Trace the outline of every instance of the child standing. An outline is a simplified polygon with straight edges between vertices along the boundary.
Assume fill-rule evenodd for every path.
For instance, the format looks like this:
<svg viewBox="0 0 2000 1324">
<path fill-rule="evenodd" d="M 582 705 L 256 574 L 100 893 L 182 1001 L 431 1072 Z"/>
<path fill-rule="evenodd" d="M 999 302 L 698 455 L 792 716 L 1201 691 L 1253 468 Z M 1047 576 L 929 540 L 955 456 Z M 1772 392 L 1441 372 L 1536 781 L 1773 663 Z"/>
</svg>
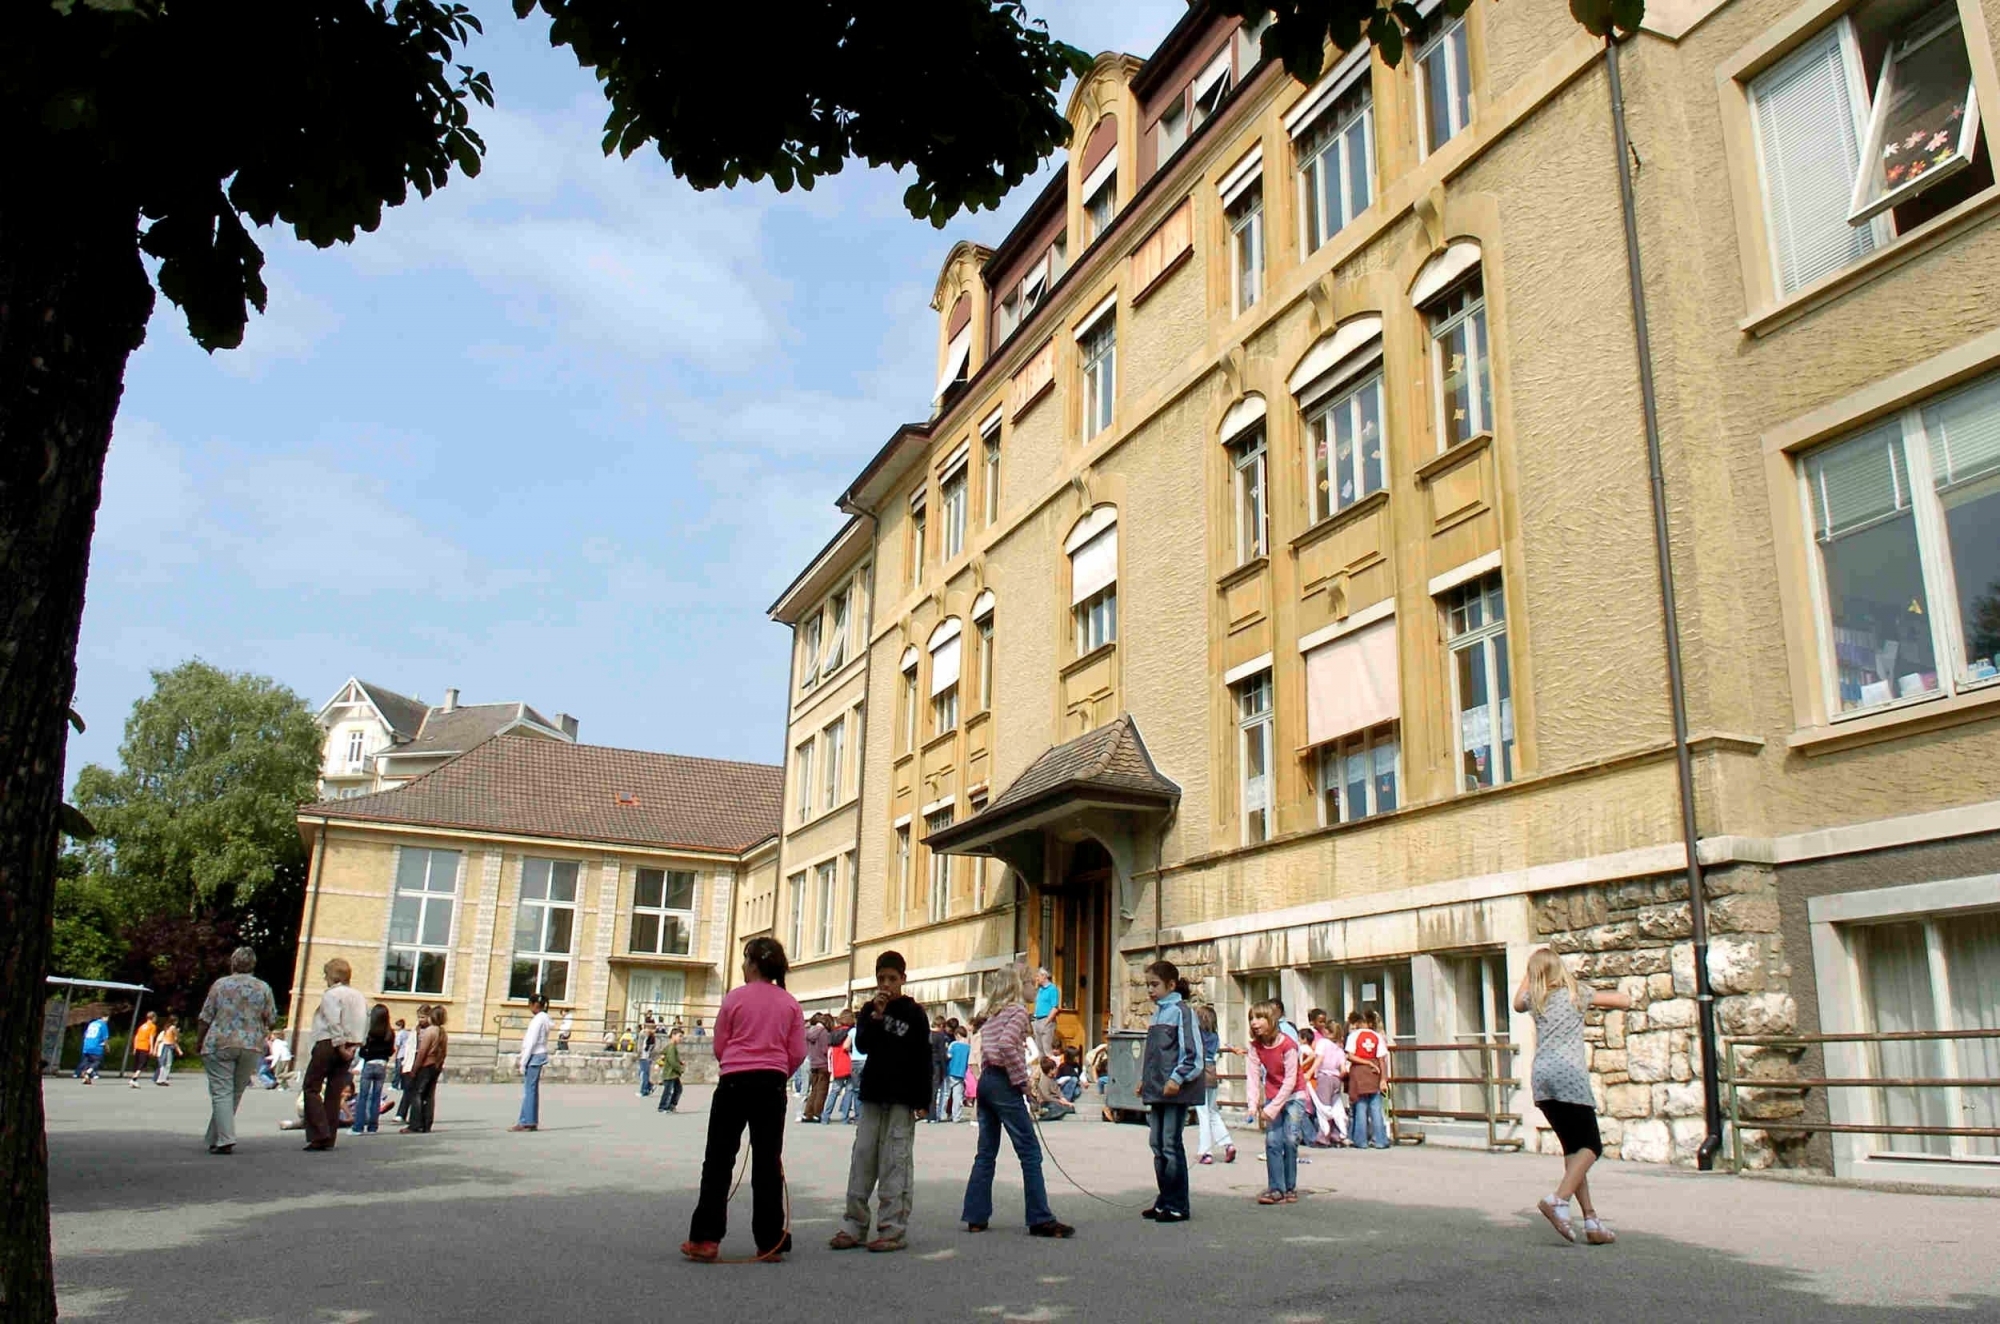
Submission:
<svg viewBox="0 0 2000 1324">
<path fill-rule="evenodd" d="M 753 1204 L 752 1228 L 760 1260 L 775 1261 L 792 1248 L 785 1222 L 782 1141 L 787 1104 L 786 1083 L 805 1057 L 803 1010 L 783 988 L 789 965 L 782 947 L 774 938 L 756 937 L 745 943 L 742 966 L 744 982 L 726 995 L 717 1014 L 713 1040 L 720 1076 L 712 1100 L 699 1197 L 681 1253 L 698 1262 L 715 1262 L 724 1231 L 733 1169 L 745 1126 L 750 1133 Z"/>
<path fill-rule="evenodd" d="M 852 1032 L 850 1024 L 846 1023 L 851 1014 L 843 1010 L 840 1021 L 831 1032 L 828 1055 L 831 1089 L 819 1119 L 826 1124 L 838 1119 L 847 1095 L 852 1086 L 852 1058 L 849 1040 Z"/>
<path fill-rule="evenodd" d="M 855 1039 L 873 1065 L 864 1074 L 842 1226 L 828 1244 L 836 1251 L 865 1246 L 872 1252 L 891 1252 L 905 1248 L 913 1179 L 915 1123 L 925 1118 L 934 1098 L 929 1020 L 923 1006 L 902 992 L 907 966 L 898 952 L 885 951 L 876 959 L 877 991 L 857 1016 Z M 875 1239 L 868 1240 L 870 1194 L 879 1193 Z"/>
<path fill-rule="evenodd" d="M 1352 1144 L 1355 1148 L 1391 1148 L 1381 1093 L 1384 1078 L 1383 1047 L 1380 1033 L 1371 1023 L 1372 1014 L 1358 1009 L 1350 1013 L 1347 1021 L 1349 1032 L 1344 1051 L 1348 1059 L 1348 1093 L 1351 1109 Z"/>
<path fill-rule="evenodd" d="M 1629 1009 L 1632 1001 L 1623 993 L 1598 991 L 1582 994 L 1574 977 L 1558 955 L 1545 946 L 1530 956 L 1524 978 L 1513 1000 L 1514 1010 L 1534 1014 L 1537 1044 L 1532 1070 L 1532 1096 L 1562 1144 L 1565 1174 L 1554 1192 L 1538 1201 L 1537 1208 L 1564 1240 L 1574 1243 L 1578 1237 L 1570 1215 L 1570 1200 L 1574 1198 L 1583 1215 L 1583 1239 L 1592 1245 L 1612 1244 L 1617 1238 L 1597 1217 L 1587 1182 L 1587 1172 L 1603 1151 L 1583 1036 L 1585 1008 Z"/>
<path fill-rule="evenodd" d="M 1257 1197 L 1257 1204 L 1266 1205 L 1297 1202 L 1298 1144 L 1306 1121 L 1303 1101 L 1299 1096 L 1301 1081 L 1299 1044 L 1278 1031 L 1280 1012 L 1275 1002 L 1261 1001 L 1253 1004 L 1248 1017 L 1252 1038 L 1246 1061 L 1250 1098 L 1258 1104 L 1258 1124 L 1266 1133 L 1267 1190 Z"/>
<path fill-rule="evenodd" d="M 154 1084 L 161 1086 L 169 1086 L 174 1061 L 178 1055 L 179 1037 L 178 1016 L 169 1014 L 154 1043 L 154 1055 L 158 1064 Z"/>
<path fill-rule="evenodd" d="M 685 1031 L 676 1026 L 668 1034 L 658 1062 L 661 1097 L 657 1110 L 663 1113 L 676 1112 L 683 1090 L 682 1079 L 684 1068 L 680 1051 Z"/>
<path fill-rule="evenodd" d="M 372 1008 L 367 1036 L 356 1055 L 361 1065 L 360 1080 L 351 1125 L 351 1134 L 378 1133 L 389 1060 L 394 1054 L 394 1038 L 388 1008 L 379 1002 Z"/>
<path fill-rule="evenodd" d="M 151 1068 L 152 1051 L 158 1032 L 158 1018 L 156 1012 L 147 1012 L 145 1021 L 138 1027 L 132 1040 L 133 1060 L 133 1069 L 130 1081 L 130 1088 L 139 1089 L 140 1076 Z"/>
<path fill-rule="evenodd" d="M 1029 1085 L 1026 1051 L 1030 1028 L 1024 970 L 1018 963 L 990 973 L 987 978 L 985 1014 L 979 1025 L 981 1071 L 977 1088 L 978 1147 L 964 1198 L 962 1217 L 969 1232 L 986 1232 L 992 1213 L 992 1189 L 1001 1130 L 1005 1129 L 1022 1168 L 1027 1225 L 1030 1236 L 1062 1239 L 1074 1236 L 1074 1228 L 1057 1220 L 1050 1209 L 1042 1172 L 1042 1151 L 1024 1098 Z"/>
<path fill-rule="evenodd" d="M 961 1025 L 954 1029 L 952 1042 L 948 1050 L 946 1085 L 946 1120 L 955 1123 L 961 1120 L 967 1095 L 966 1088 L 971 1046 L 967 1029 Z"/>
<path fill-rule="evenodd" d="M 1214 1096 L 1214 1086 L 1210 1083 L 1206 1101 L 1196 1107 L 1198 1128 L 1197 1135 L 1198 1162 L 1205 1165 L 1213 1164 L 1213 1149 L 1219 1145 L 1223 1148 L 1224 1162 L 1233 1163 L 1236 1157 L 1235 1147 Z M 1213 1007 L 1205 1003 L 1197 1008 L 1197 1019 L 1200 1027 L 1205 1077 L 1213 1078 L 1222 1049 Z"/>
<path fill-rule="evenodd" d="M 1156 1009 L 1148 1030 L 1142 1065 L 1140 1097 L 1149 1107 L 1150 1135 L 1158 1193 L 1154 1204 L 1141 1215 L 1161 1224 L 1185 1223 L 1190 1217 L 1189 1177 L 1183 1136 L 1188 1107 L 1205 1103 L 1203 1047 L 1197 1019 L 1187 999 L 1191 989 L 1174 964 L 1160 959 L 1145 968 L 1145 988 Z"/>
</svg>

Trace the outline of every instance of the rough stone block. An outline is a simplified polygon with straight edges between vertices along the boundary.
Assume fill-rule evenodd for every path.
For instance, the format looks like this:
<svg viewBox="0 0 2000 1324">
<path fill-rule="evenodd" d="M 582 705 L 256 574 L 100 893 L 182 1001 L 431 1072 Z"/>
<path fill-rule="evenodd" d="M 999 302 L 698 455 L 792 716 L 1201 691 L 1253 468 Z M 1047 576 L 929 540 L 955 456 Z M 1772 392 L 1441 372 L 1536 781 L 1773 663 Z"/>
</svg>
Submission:
<svg viewBox="0 0 2000 1324">
<path fill-rule="evenodd" d="M 1672 973 L 1663 971 L 1656 973 L 1652 973 L 1647 976 L 1648 997 L 1653 1000 L 1669 998 L 1675 995 Z M 1667 959 L 1667 953 L 1663 951 L 1657 954 L 1663 960 Z"/>
<path fill-rule="evenodd" d="M 1672 1162 L 1691 1165 L 1695 1162 L 1698 1150 L 1706 1135 L 1706 1124 L 1702 1117 L 1673 1118 L 1669 1123 L 1672 1141 Z"/>
<path fill-rule="evenodd" d="M 1636 925 L 1630 921 L 1619 921 L 1598 925 L 1583 932 L 1582 937 L 1584 946 L 1591 950 L 1603 951 L 1629 949 L 1637 945 L 1638 937 Z"/>
<path fill-rule="evenodd" d="M 1670 1161 L 1673 1149 L 1673 1136 L 1667 1120 L 1651 1117 L 1627 1122 L 1624 1126 L 1620 1144 L 1622 1157 L 1628 1161 L 1663 1163 Z"/>
<path fill-rule="evenodd" d="M 1622 977 L 1618 982 L 1618 990 L 1631 1000 L 1635 1007 L 1645 1007 L 1649 1001 L 1647 977 L 1643 976 L 1633 975 Z"/>
<path fill-rule="evenodd" d="M 1672 1036 L 1663 1030 L 1627 1035 L 1627 1073 L 1634 1082 L 1659 1082 L 1669 1078 L 1672 1052 Z"/>
<path fill-rule="evenodd" d="M 1591 1059 L 1591 1071 L 1601 1074 L 1624 1073 L 1627 1069 L 1627 1055 L 1623 1049 L 1602 1048 L 1594 1052 Z"/>
<path fill-rule="evenodd" d="M 1712 933 L 1740 932 L 1775 933 L 1779 925 L 1779 909 L 1775 896 L 1760 894 L 1739 894 L 1715 898 L 1709 905 L 1709 920 Z"/>
<path fill-rule="evenodd" d="M 1564 930 L 1552 931 L 1548 936 L 1548 946 L 1559 955 L 1568 955 L 1586 950 L 1586 944 L 1583 936 L 1576 932 Z"/>
<path fill-rule="evenodd" d="M 1639 937 L 1654 941 L 1673 940 L 1687 937 L 1692 931 L 1692 923 L 1688 908 L 1683 905 L 1653 905 L 1640 908 L 1634 919 Z"/>
<path fill-rule="evenodd" d="M 1652 1109 L 1655 1114 L 1673 1118 L 1697 1116 L 1702 1114 L 1704 1106 L 1703 1090 L 1699 1084 L 1683 1083 L 1673 1083 L 1652 1086 Z"/>
<path fill-rule="evenodd" d="M 1670 955 L 1665 947 L 1651 947 L 1633 951 L 1628 962 L 1630 974 L 1646 976 L 1649 980 L 1652 975 L 1667 972 L 1670 967 Z"/>
<path fill-rule="evenodd" d="M 1625 1042 L 1627 1013 L 1622 1010 L 1612 1010 L 1606 1012 L 1603 1023 L 1604 1046 L 1608 1049 L 1622 1049 Z"/>
<path fill-rule="evenodd" d="M 1623 1134 L 1623 1121 L 1614 1117 L 1604 1116 L 1599 1119 L 1600 1136 L 1607 1148 L 1607 1156 L 1610 1156 L 1610 1149 L 1621 1142 Z"/>
<path fill-rule="evenodd" d="M 1544 897 L 1535 903 L 1534 922 L 1538 934 L 1546 935 L 1570 928 L 1566 899 L 1559 895 Z"/>
<path fill-rule="evenodd" d="M 1764 1131 L 1745 1128 L 1741 1133 L 1739 1145 L 1742 1167 L 1747 1170 L 1765 1170 L 1775 1165 L 1776 1154 L 1769 1135 Z"/>
<path fill-rule="evenodd" d="M 1697 1019 L 1697 1004 L 1693 998 L 1675 998 L 1650 1003 L 1647 1008 L 1649 1025 L 1659 1028 L 1685 1028 L 1694 1026 Z"/>
<path fill-rule="evenodd" d="M 1669 1065 L 1669 1075 L 1672 1080 L 1679 1081 L 1686 1081 L 1693 1078 L 1693 1071 L 1688 1053 L 1683 1052 L 1677 1052 L 1672 1055 Z"/>
<path fill-rule="evenodd" d="M 1756 937 L 1740 936 L 1719 936 L 1710 943 L 1708 965 L 1712 989 L 1719 994 L 1737 994 L 1761 991 L 1766 987 L 1766 956 L 1763 942 Z"/>
<path fill-rule="evenodd" d="M 1787 1034 L 1796 1030 L 1796 1007 L 1792 997 L 1786 993 L 1766 992 L 1740 996 L 1724 997 L 1717 1001 L 1717 1018 L 1721 1033 L 1734 1036 L 1757 1036 Z"/>
<path fill-rule="evenodd" d="M 1603 1111 L 1614 1117 L 1632 1119 L 1648 1117 L 1651 1112 L 1651 1096 L 1648 1086 L 1628 1083 L 1606 1087 Z"/>
<path fill-rule="evenodd" d="M 1646 1013 L 1642 1010 L 1634 1009 L 1626 1013 L 1626 1029 L 1628 1035 L 1645 1031 L 1648 1027 Z"/>
<path fill-rule="evenodd" d="M 1576 890 L 1568 894 L 1568 912 L 1571 926 L 1578 928 L 1604 924 L 1609 917 L 1608 901 L 1605 889 L 1598 887 L 1590 887 Z"/>
<path fill-rule="evenodd" d="M 1671 950 L 1671 970 L 1674 993 L 1684 996 L 1693 996 L 1697 990 L 1693 947 L 1691 943 L 1676 943 Z"/>
</svg>

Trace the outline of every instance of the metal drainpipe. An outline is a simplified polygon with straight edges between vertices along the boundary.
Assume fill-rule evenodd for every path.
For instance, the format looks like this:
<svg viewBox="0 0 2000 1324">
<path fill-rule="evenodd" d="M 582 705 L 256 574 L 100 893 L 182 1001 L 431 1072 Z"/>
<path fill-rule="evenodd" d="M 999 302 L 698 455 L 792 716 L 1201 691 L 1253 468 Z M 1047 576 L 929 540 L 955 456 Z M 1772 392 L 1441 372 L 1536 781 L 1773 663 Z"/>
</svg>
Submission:
<svg viewBox="0 0 2000 1324">
<path fill-rule="evenodd" d="M 869 546 L 868 569 L 871 581 L 868 587 L 866 619 L 862 623 L 863 684 L 861 729 L 856 732 L 856 829 L 853 876 L 849 881 L 850 899 L 847 974 L 842 993 L 842 1007 L 849 1005 L 853 992 L 859 908 L 859 882 L 866 834 L 864 830 L 866 773 L 869 753 L 865 733 L 867 720 L 872 716 L 871 686 L 873 661 L 872 654 L 873 617 L 876 599 L 879 522 L 873 511 L 861 511 L 869 523 Z"/>
<path fill-rule="evenodd" d="M 1708 968 L 1708 936 L 1704 877 L 1701 863 L 1684 681 L 1655 386 L 1630 161 L 1631 157 L 1620 74 L 1618 41 L 1607 38 L 1604 57 L 1608 78 L 1635 339 L 1648 455 L 1655 547 L 1661 599 L 1679 795 L 1688 882 L 1702 1066 L 1706 1136 L 1697 1152 L 1698 1168 L 1710 1171 L 1722 1143 L 1722 1128 L 1714 999 Z"/>
<path fill-rule="evenodd" d="M 329 819 L 322 817 L 315 853 L 315 860 L 309 871 L 307 912 L 304 931 L 300 938 L 299 955 L 295 960 L 295 987 L 293 991 L 293 1010 L 288 1031 L 289 1045 L 293 1053 L 292 1062 L 298 1062 L 298 1045 L 300 1022 L 303 1018 L 305 991 L 306 968 L 303 963 L 310 949 L 311 936 L 315 925 L 319 883 L 322 872 Z"/>
</svg>

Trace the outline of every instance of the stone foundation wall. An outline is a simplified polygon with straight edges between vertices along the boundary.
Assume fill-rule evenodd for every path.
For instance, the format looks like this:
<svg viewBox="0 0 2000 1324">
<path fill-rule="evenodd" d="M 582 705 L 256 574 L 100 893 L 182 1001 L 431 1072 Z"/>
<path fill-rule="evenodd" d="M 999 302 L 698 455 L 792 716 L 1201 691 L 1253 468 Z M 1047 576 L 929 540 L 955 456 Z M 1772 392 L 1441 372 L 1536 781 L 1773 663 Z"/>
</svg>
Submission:
<svg viewBox="0 0 2000 1324">
<path fill-rule="evenodd" d="M 1692 929 L 1686 878 L 1679 874 L 1580 887 L 1536 898 L 1533 915 L 1537 936 L 1562 956 L 1585 986 L 1624 992 L 1634 1008 L 1588 1013 L 1586 1033 L 1607 1156 L 1646 1162 L 1693 1164 L 1705 1131 Z M 1797 1011 L 1789 986 L 1791 970 L 1780 934 L 1775 874 L 1768 867 L 1740 866 L 1708 874 L 1709 974 L 1714 993 L 1718 1036 L 1785 1034 L 1798 1030 Z M 1746 1127 L 1742 1138 L 1747 1166 L 1803 1166 L 1805 1139 L 1780 1138 Z M 1772 1119 L 1799 1115 L 1804 1109 L 1797 1090 L 1744 1091 L 1742 1109 L 1745 1118 Z M 1794 1053 L 1753 1049 L 1738 1051 L 1739 1071 L 1776 1082 L 1796 1074 Z M 1544 1152 L 1561 1152 L 1552 1133 L 1537 1127 L 1537 1146 Z"/>
</svg>

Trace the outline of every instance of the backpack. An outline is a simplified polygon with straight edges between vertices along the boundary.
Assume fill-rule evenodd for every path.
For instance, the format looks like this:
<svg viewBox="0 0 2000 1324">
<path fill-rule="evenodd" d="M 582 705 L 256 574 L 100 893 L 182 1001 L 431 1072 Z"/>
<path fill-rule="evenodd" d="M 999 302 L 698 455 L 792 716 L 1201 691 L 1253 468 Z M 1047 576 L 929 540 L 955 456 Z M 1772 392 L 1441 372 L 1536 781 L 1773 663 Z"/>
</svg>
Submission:
<svg viewBox="0 0 2000 1324">
<path fill-rule="evenodd" d="M 851 1053 L 844 1041 L 834 1045 L 829 1049 L 828 1056 L 829 1068 L 833 1078 L 842 1079 L 850 1077 L 852 1072 L 852 1060 Z"/>
</svg>

